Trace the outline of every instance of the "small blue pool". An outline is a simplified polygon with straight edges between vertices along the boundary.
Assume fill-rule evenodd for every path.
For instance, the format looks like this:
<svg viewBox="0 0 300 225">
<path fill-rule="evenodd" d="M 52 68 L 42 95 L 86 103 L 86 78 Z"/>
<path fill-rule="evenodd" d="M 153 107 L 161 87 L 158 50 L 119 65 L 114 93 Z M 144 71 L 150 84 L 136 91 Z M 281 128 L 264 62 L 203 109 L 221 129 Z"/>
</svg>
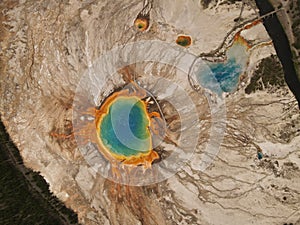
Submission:
<svg viewBox="0 0 300 225">
<path fill-rule="evenodd" d="M 223 62 L 214 63 L 212 62 L 207 62 L 207 67 L 201 69 L 198 74 L 198 80 L 203 87 L 207 88 L 220 95 L 224 92 L 233 92 L 237 89 L 239 82 L 240 75 L 245 71 L 248 62 L 249 54 L 247 50 L 247 46 L 239 42 L 235 42 L 226 52 L 227 60 Z"/>
</svg>

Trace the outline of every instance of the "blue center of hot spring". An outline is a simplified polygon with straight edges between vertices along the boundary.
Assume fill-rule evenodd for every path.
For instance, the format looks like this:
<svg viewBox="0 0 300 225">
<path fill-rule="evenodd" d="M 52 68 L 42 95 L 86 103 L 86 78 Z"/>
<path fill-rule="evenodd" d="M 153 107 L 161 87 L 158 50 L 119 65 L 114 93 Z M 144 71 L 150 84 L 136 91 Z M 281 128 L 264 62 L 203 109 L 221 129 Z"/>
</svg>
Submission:
<svg viewBox="0 0 300 225">
<path fill-rule="evenodd" d="M 118 97 L 110 104 L 108 112 L 103 118 L 100 124 L 100 137 L 105 147 L 110 151 L 115 154 L 122 156 L 128 157 L 132 156 L 136 156 L 141 153 L 149 152 L 151 148 L 151 144 L 150 133 L 148 128 L 149 124 L 149 119 L 147 115 L 147 111 L 143 102 L 135 97 Z"/>
</svg>

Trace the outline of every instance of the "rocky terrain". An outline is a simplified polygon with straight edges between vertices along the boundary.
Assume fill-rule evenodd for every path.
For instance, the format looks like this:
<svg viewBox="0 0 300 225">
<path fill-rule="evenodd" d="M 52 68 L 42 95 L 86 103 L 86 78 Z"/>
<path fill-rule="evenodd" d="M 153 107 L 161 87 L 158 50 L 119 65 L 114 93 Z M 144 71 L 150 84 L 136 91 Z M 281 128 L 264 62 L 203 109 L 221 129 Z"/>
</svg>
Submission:
<svg viewBox="0 0 300 225">
<path fill-rule="evenodd" d="M 276 73 L 282 78 L 281 67 L 270 39 L 261 22 L 250 29 L 234 29 L 238 23 L 253 22 L 259 15 L 253 2 L 227 1 L 175 1 L 171 0 L 157 1 L 81 1 L 77 0 L 55 1 L 7 1 L 0 2 L 1 53 L 0 58 L 1 101 L 0 106 L 1 118 L 11 138 L 18 148 L 26 166 L 40 173 L 49 184 L 50 190 L 70 208 L 77 212 L 81 224 L 146 224 L 202 224 L 218 225 L 231 224 L 300 224 L 300 151 L 300 117 L 297 101 L 281 79 L 272 79 L 270 63 L 276 65 Z M 78 85 L 86 77 L 94 77 L 100 83 L 107 78 L 95 73 L 100 56 L 119 46 L 134 42 L 156 40 L 171 46 L 162 50 L 147 44 L 134 50 L 133 55 L 124 48 L 119 56 L 106 54 L 108 64 L 100 64 L 99 69 L 111 66 L 130 59 L 137 77 L 155 91 L 155 86 L 149 78 L 149 74 L 169 79 L 182 87 L 194 104 L 197 114 L 199 133 L 194 155 L 186 161 L 175 175 L 159 182 L 141 186 L 123 185 L 102 177 L 86 159 L 74 138 L 73 113 L 73 101 L 78 92 Z M 220 46 L 231 30 L 240 34 L 250 46 L 247 67 L 241 77 L 238 89 L 232 93 L 224 93 L 222 97 L 201 88 L 192 87 L 188 78 L 189 66 L 193 66 L 193 60 L 202 53 L 209 54 Z M 115 85 L 120 85 L 122 74 L 116 67 L 111 69 L 114 74 L 107 84 L 107 91 L 111 92 Z M 177 35 L 189 35 L 193 41 L 189 47 L 176 46 Z M 135 26 L 135 20 L 140 14 L 149 19 L 150 25 L 144 30 Z M 165 95 L 174 96 L 175 104 L 183 102 L 173 89 Z M 207 165 L 203 157 L 210 147 L 217 149 L 208 156 Z M 88 100 L 98 105 L 108 93 L 102 93 L 101 98 Z M 161 62 L 139 60 L 146 56 Z M 91 83 L 91 90 L 98 90 L 98 83 Z M 167 86 L 161 86 L 159 90 L 168 90 Z M 163 94 L 157 92 L 157 97 L 163 99 Z M 172 121 L 171 115 L 165 119 Z"/>
</svg>

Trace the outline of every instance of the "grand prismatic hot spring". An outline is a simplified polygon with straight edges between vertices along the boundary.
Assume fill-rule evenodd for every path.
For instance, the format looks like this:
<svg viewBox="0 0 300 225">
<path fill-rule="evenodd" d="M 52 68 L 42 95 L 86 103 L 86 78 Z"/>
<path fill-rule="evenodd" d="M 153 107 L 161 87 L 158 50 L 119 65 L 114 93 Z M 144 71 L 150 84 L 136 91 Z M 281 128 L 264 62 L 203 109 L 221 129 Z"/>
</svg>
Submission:
<svg viewBox="0 0 300 225">
<path fill-rule="evenodd" d="M 157 130 L 155 121 L 160 118 L 160 114 L 156 112 L 148 112 L 149 104 L 148 106 L 149 97 L 143 99 L 145 90 L 143 90 L 135 84 L 130 84 L 130 87 L 114 93 L 107 98 L 96 112 L 96 120 L 97 140 L 100 152 L 108 159 L 111 159 L 121 161 L 126 164 L 135 165 L 143 165 L 149 168 L 154 160 L 159 158 L 158 154 L 153 149 L 152 138 L 156 128 Z M 130 93 L 129 88 L 132 88 L 136 91 Z"/>
</svg>

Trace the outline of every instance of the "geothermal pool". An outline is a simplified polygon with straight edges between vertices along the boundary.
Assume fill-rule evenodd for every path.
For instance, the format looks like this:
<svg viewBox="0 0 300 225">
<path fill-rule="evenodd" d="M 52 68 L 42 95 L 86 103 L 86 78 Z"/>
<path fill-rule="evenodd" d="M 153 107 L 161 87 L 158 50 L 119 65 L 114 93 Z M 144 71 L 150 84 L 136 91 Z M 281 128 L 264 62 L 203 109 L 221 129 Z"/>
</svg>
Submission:
<svg viewBox="0 0 300 225">
<path fill-rule="evenodd" d="M 247 64 L 249 56 L 248 50 L 248 46 L 241 40 L 236 40 L 234 44 L 227 49 L 226 54 L 227 59 L 223 62 L 206 62 L 207 67 L 200 70 L 198 74 L 198 80 L 202 85 L 204 87 L 209 89 L 218 94 L 222 94 L 222 92 L 232 92 L 236 90 L 238 86 L 239 82 L 240 75 L 245 71 Z"/>
<path fill-rule="evenodd" d="M 130 157 L 131 156 L 137 156 L 142 153 L 146 153 L 150 151 L 152 147 L 151 144 L 151 135 L 149 129 L 149 125 L 150 123 L 145 103 L 137 97 L 133 96 L 119 96 L 114 99 L 107 107 L 107 113 L 105 113 L 99 123 L 100 133 L 100 139 L 104 147 L 113 154 L 120 156 Z"/>
</svg>

